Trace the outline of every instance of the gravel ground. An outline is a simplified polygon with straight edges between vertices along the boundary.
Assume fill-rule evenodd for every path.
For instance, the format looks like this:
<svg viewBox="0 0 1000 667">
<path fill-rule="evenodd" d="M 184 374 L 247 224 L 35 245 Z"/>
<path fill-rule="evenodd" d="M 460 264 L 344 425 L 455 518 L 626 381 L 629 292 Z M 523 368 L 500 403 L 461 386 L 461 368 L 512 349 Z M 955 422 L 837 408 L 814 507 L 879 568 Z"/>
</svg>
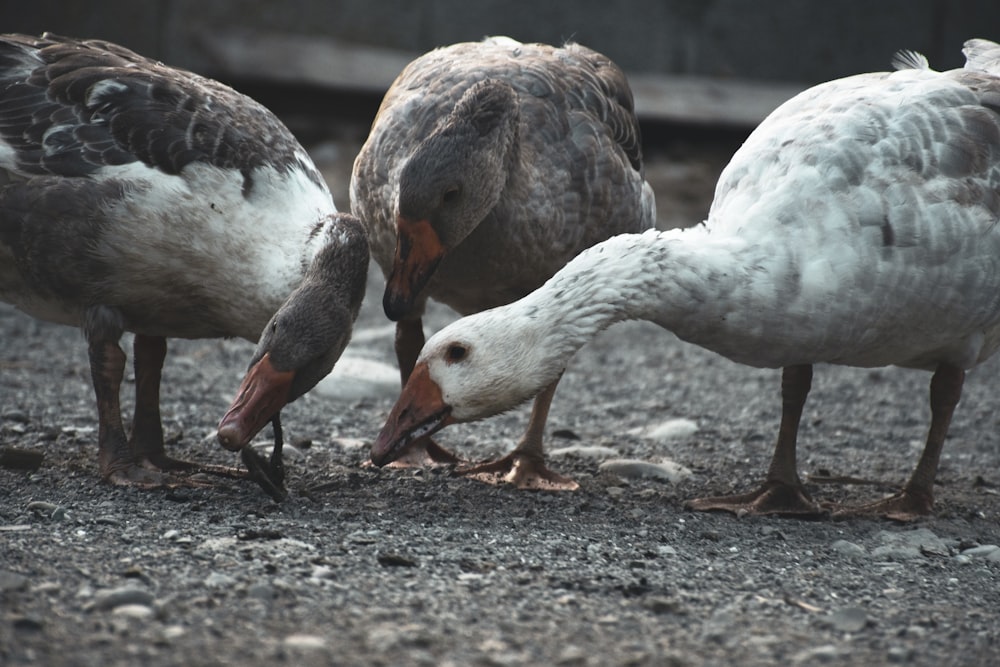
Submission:
<svg viewBox="0 0 1000 667">
<path fill-rule="evenodd" d="M 370 295 L 339 376 L 285 410 L 290 499 L 277 505 L 252 484 L 220 479 L 212 488 L 144 492 L 101 485 L 96 466 L 96 415 L 82 336 L 76 330 L 40 323 L 0 304 L 0 446 L 41 452 L 45 460 L 35 473 L 0 467 L 0 659 L 3 665 L 699 665 L 988 665 L 1000 656 L 1000 439 L 995 397 L 1000 393 L 997 359 L 971 373 L 941 462 L 935 516 L 910 525 L 867 520 L 809 521 L 691 513 L 682 508 L 687 498 L 749 488 L 760 480 L 769 459 L 780 412 L 779 372 L 748 369 L 681 342 L 649 323 L 623 323 L 606 332 L 577 355 L 559 388 L 548 424 L 553 467 L 581 483 L 578 493 L 536 493 L 497 488 L 452 476 L 447 468 L 418 470 L 374 469 L 362 464 L 396 392 L 391 328 L 379 312 L 381 279 L 373 274 Z M 905 480 L 916 461 L 926 428 L 929 374 L 895 369 L 863 370 L 818 368 L 799 441 L 802 472 L 870 479 L 865 485 L 809 484 L 822 500 L 871 500 Z M 234 394 L 253 345 L 242 341 L 172 341 L 164 374 L 163 414 L 173 453 L 182 458 L 235 465 L 238 459 L 214 444 L 213 429 Z M 720 162 L 717 153 L 682 161 L 668 149 L 649 160 L 663 226 L 700 219 Z M 445 429 L 438 440 L 472 460 L 509 451 L 526 423 L 528 407 L 484 422 Z M 341 203 L 357 133 L 351 139 L 315 147 Z M 435 329 L 453 316 L 436 308 L 429 319 Z M 131 385 L 122 396 L 129 412 Z M 625 465 L 618 458 L 656 465 Z"/>
</svg>

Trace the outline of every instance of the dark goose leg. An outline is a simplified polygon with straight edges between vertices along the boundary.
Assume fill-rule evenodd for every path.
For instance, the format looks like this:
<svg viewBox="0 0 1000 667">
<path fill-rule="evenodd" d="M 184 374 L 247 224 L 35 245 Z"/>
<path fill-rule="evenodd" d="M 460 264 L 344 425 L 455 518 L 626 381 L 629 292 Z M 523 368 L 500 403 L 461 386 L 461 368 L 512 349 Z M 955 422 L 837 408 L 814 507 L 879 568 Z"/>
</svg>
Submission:
<svg viewBox="0 0 1000 667">
<path fill-rule="evenodd" d="M 574 480 L 549 470 L 545 463 L 543 444 L 543 434 L 549 411 L 559 380 L 558 378 L 539 394 L 534 401 L 532 412 L 526 432 L 515 449 L 508 455 L 495 461 L 472 466 L 456 471 L 460 474 L 490 483 L 510 483 L 520 488 L 550 490 L 575 490 L 580 487 Z"/>
<path fill-rule="evenodd" d="M 796 457 L 797 435 L 802 412 L 811 386 L 812 365 L 799 365 L 784 368 L 782 375 L 782 415 L 777 442 L 765 482 L 759 489 L 745 494 L 694 499 L 686 503 L 687 508 L 700 511 L 719 510 L 742 514 L 772 514 L 806 516 L 816 516 L 824 513 L 805 490 L 798 475 Z"/>
<path fill-rule="evenodd" d="M 169 457 L 165 452 L 163 431 L 160 410 L 160 388 L 163 364 L 166 354 L 166 341 L 164 337 L 135 334 L 133 350 L 135 377 L 135 411 L 131 439 L 131 446 L 137 460 L 148 467 L 162 471 L 202 472 L 242 478 L 247 476 L 244 472 L 232 467 L 207 464 L 198 464 Z"/>
<path fill-rule="evenodd" d="M 126 437 L 122 420 L 119 394 L 124 371 L 126 358 L 118 343 L 123 332 L 120 315 L 112 309 L 100 305 L 86 310 L 83 327 L 87 338 L 92 380 L 96 394 L 99 423 L 99 465 L 102 476 L 107 482 L 117 485 L 147 488 L 168 488 L 184 484 L 180 481 L 158 471 L 145 468 Z"/>
<path fill-rule="evenodd" d="M 930 402 L 932 418 L 925 446 L 919 461 L 909 480 L 900 492 L 881 500 L 854 508 L 845 508 L 835 513 L 835 517 L 859 516 L 880 516 L 901 521 L 909 521 L 931 513 L 933 508 L 933 485 L 939 463 L 940 456 L 954 410 L 960 399 L 966 371 L 949 364 L 940 364 L 933 375 L 930 385 Z"/>
</svg>

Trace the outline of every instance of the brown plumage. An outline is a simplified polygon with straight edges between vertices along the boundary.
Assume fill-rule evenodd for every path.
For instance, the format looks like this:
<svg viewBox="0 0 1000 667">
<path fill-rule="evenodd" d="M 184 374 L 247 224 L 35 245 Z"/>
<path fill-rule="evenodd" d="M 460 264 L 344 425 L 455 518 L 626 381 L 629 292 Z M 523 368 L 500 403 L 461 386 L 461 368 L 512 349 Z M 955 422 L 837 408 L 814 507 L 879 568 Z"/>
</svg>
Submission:
<svg viewBox="0 0 1000 667">
<path fill-rule="evenodd" d="M 428 297 L 442 302 L 464 315 L 514 301 L 538 287 L 580 251 L 613 235 L 650 228 L 656 219 L 652 191 L 643 176 L 639 128 L 625 74 L 606 57 L 576 43 L 560 47 L 520 43 L 504 37 L 436 49 L 412 62 L 387 91 L 368 139 L 356 160 L 351 183 L 352 210 L 368 228 L 373 255 L 388 279 L 383 303 L 388 316 L 397 322 L 396 350 L 404 383 L 424 342 L 421 318 Z M 515 471 L 509 481 L 531 486 L 540 479 L 571 486 L 571 482 L 544 470 L 540 437 L 555 384 L 537 402 L 528 433 L 510 458 L 498 467 L 474 472 L 504 472 L 534 461 L 525 474 Z M 387 463 L 393 455 L 373 451 L 375 463 Z M 430 442 L 431 454 L 448 455 Z"/>
</svg>

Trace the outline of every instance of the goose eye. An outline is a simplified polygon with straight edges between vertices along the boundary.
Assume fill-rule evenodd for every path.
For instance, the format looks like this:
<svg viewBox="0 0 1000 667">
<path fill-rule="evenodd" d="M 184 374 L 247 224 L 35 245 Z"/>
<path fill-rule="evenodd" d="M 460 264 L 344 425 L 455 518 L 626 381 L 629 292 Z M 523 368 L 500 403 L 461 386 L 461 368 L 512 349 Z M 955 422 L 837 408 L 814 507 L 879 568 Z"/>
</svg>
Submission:
<svg viewBox="0 0 1000 667">
<path fill-rule="evenodd" d="M 446 351 L 446 358 L 449 363 L 461 361 L 467 356 L 468 349 L 464 345 L 458 344 L 451 344 Z"/>
<path fill-rule="evenodd" d="M 456 186 L 445 191 L 442 197 L 442 201 L 447 204 L 455 201 L 459 197 L 460 193 L 460 189 Z"/>
</svg>

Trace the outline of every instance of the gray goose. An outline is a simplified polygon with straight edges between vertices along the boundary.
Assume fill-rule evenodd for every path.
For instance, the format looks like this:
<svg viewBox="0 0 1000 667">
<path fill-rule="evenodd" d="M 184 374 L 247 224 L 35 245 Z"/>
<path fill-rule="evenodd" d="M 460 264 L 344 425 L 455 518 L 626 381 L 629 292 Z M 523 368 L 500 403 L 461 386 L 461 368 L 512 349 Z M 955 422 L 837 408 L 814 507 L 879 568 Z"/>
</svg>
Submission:
<svg viewBox="0 0 1000 667">
<path fill-rule="evenodd" d="M 375 446 L 389 451 L 453 423 L 474 421 L 509 409 L 547 388 L 581 346 L 615 321 L 647 319 L 690 341 L 743 364 L 781 369 L 782 414 L 774 453 L 762 486 L 747 493 L 692 500 L 691 509 L 757 514 L 817 515 L 831 509 L 838 515 L 876 515 L 906 521 L 932 512 L 937 464 L 966 373 L 1000 349 L 1000 45 L 980 39 L 965 43 L 966 67 L 952 71 L 934 72 L 922 56 L 905 52 L 896 59 L 898 71 L 861 74 L 814 86 L 781 105 L 753 132 L 722 172 L 707 221 L 690 229 L 620 235 L 584 251 L 537 291 L 514 303 L 459 319 L 429 339 Z M 822 507 L 809 496 L 796 470 L 797 434 L 815 363 L 870 367 L 890 365 L 930 370 L 930 424 L 922 455 L 909 479 L 897 494 L 857 507 Z"/>
<path fill-rule="evenodd" d="M 217 82 L 149 60 L 113 43 L 45 35 L 0 35 L 0 298 L 36 318 L 82 328 L 86 338 L 99 418 L 98 454 L 101 476 L 110 483 L 150 488 L 178 483 L 175 471 L 218 468 L 174 460 L 165 453 L 159 405 L 159 388 L 167 338 L 240 337 L 260 342 L 236 401 L 218 429 L 221 443 L 238 451 L 288 403 L 310 389 L 330 371 L 346 345 L 363 296 L 369 253 L 364 229 L 354 217 L 337 212 L 326 184 L 302 147 L 276 117 L 254 101 Z M 126 435 L 118 397 L 126 359 L 118 342 L 125 331 L 133 332 L 136 399 L 131 436 Z"/>
<path fill-rule="evenodd" d="M 424 340 L 422 314 L 430 297 L 465 315 L 511 302 L 534 290 L 580 251 L 613 235 L 644 230 L 655 224 L 653 192 L 644 179 L 638 122 L 633 109 L 632 94 L 624 73 L 606 57 L 576 43 L 558 47 L 496 37 L 435 49 L 410 63 L 388 90 L 354 166 L 351 182 L 352 211 L 367 226 L 373 254 L 387 279 L 383 302 L 387 317 L 397 322 L 395 346 L 403 384 L 408 380 Z M 489 481 L 506 481 L 522 487 L 575 488 L 576 483 L 546 468 L 541 438 L 558 377 L 537 397 L 526 433 L 509 457 L 458 471 Z M 373 447 L 372 461 L 381 466 L 403 456 L 455 461 L 455 457 L 424 437 L 405 450 Z"/>
</svg>

